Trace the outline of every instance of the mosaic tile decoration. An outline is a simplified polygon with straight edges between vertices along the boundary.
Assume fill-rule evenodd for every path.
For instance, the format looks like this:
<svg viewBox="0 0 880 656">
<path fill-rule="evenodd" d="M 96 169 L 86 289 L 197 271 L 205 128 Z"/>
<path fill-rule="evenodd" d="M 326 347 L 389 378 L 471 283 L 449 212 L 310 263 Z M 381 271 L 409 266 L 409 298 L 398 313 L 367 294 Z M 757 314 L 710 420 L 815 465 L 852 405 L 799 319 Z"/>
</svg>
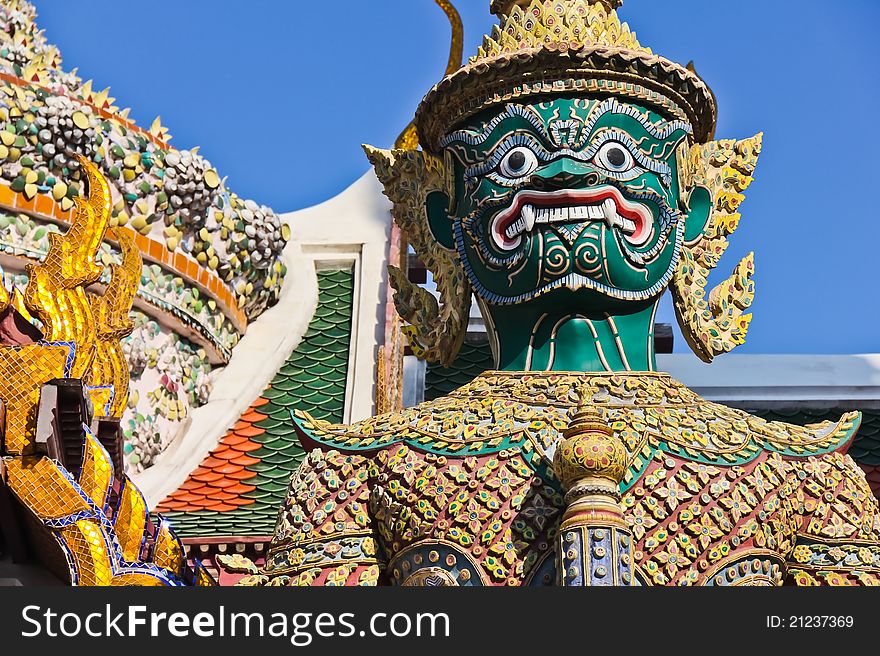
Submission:
<svg viewBox="0 0 880 656">
<path fill-rule="evenodd" d="M 439 398 L 472 381 L 485 371 L 492 369 L 492 358 L 488 343 L 474 344 L 465 343 L 453 364 L 448 369 L 433 363 L 427 363 L 425 379 L 425 401 Z M 863 410 L 861 425 L 848 452 L 866 473 L 873 492 L 880 500 L 880 410 Z M 801 426 L 826 421 L 837 421 L 844 410 L 858 410 L 857 406 L 835 410 L 802 408 L 790 410 L 750 410 L 751 413 L 768 421 L 779 421 Z"/>
<path fill-rule="evenodd" d="M 83 425 L 84 451 L 82 472 L 76 478 L 57 462 L 46 457 L 8 457 L 4 459 L 10 490 L 55 538 L 67 561 L 70 584 L 83 586 L 130 585 L 175 586 L 188 585 L 195 581 L 208 586 L 214 582 L 197 561 L 191 569 L 186 562 L 183 545 L 166 522 L 160 520 L 158 527 L 152 536 L 147 526 L 143 498 L 127 478 L 122 483 L 124 491 L 118 506 L 113 510 L 107 502 L 114 482 L 112 462 L 109 455 L 87 426 Z M 143 548 L 148 539 L 154 546 L 150 549 Z"/>
<path fill-rule="evenodd" d="M 218 171 L 195 150 L 181 150 L 169 145 L 172 136 L 157 118 L 147 130 L 135 124 L 128 116 L 130 110 L 117 107 L 107 89 L 99 91 L 72 71 L 63 70 L 59 50 L 48 42 L 36 22 L 36 10 L 27 0 L 11 0 L 0 7 L 0 30 L 4 35 L 0 64 L 0 204 L 58 219 L 71 209 L 82 185 L 81 169 L 72 152 L 98 165 L 115 190 L 111 224 L 131 228 L 140 251 L 153 261 L 163 263 L 203 285 L 242 326 L 276 301 L 286 270 L 279 256 L 290 234 L 271 208 L 241 198 L 228 189 Z"/>
</svg>

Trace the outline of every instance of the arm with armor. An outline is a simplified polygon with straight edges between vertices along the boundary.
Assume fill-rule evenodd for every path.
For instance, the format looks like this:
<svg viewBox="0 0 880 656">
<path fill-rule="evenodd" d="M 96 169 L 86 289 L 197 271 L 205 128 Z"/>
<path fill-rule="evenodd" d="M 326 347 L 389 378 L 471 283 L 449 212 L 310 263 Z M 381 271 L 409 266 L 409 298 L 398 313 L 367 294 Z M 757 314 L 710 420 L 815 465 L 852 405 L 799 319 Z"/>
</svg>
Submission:
<svg viewBox="0 0 880 656">
<path fill-rule="evenodd" d="M 880 511 L 877 500 L 867 484 L 864 474 L 850 456 L 839 453 L 830 454 L 793 462 L 793 473 L 800 480 L 796 498 L 801 524 L 798 531 L 796 543 L 788 563 L 789 582 L 801 586 L 830 585 L 880 585 Z"/>
<path fill-rule="evenodd" d="M 372 586 L 384 584 L 384 563 L 375 536 L 369 506 L 370 458 L 361 455 L 313 449 L 306 457 L 292 477 L 286 501 L 279 514 L 271 547 L 262 569 L 248 568 L 252 575 L 240 580 L 239 585 L 315 586 Z M 234 572 L 234 563 L 223 560 L 227 569 Z"/>
</svg>

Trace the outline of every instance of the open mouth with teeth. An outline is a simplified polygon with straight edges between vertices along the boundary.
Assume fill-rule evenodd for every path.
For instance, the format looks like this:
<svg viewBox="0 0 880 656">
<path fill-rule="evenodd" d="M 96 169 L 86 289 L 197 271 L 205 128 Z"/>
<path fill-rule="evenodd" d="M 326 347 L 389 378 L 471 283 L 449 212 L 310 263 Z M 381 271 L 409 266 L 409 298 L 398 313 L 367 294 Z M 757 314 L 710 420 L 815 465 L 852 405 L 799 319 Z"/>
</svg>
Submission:
<svg viewBox="0 0 880 656">
<path fill-rule="evenodd" d="M 583 190 L 563 190 L 551 192 L 524 190 L 517 193 L 509 207 L 497 215 L 492 221 L 490 233 L 495 244 L 503 251 L 511 251 L 520 245 L 523 234 L 531 232 L 537 227 L 561 224 L 603 222 L 610 228 L 617 228 L 626 241 L 635 247 L 645 246 L 654 234 L 652 213 L 645 205 L 627 200 L 616 187 L 604 186 L 598 188 Z"/>
</svg>

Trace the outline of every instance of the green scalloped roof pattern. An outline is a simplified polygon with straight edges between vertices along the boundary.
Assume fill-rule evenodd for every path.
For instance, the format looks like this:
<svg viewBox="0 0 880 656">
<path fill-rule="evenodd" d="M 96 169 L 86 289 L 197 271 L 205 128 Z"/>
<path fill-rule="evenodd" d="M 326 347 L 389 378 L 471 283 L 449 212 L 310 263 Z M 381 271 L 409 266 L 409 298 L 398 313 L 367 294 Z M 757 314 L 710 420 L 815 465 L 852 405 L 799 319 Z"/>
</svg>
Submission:
<svg viewBox="0 0 880 656">
<path fill-rule="evenodd" d="M 317 272 L 319 294 L 317 309 L 302 340 L 286 360 L 262 395 L 268 402 L 257 409 L 265 418 L 253 423 L 254 433 L 250 439 L 262 446 L 248 455 L 260 460 L 247 468 L 257 474 L 246 482 L 256 488 L 242 496 L 255 500 L 252 504 L 223 512 L 203 510 L 165 513 L 180 537 L 231 536 L 270 536 L 273 532 L 278 512 L 285 499 L 291 474 L 299 466 L 304 454 L 290 416 L 290 409 L 299 408 L 318 418 L 340 423 L 343 419 L 352 319 L 354 281 L 352 268 L 321 270 Z"/>
<path fill-rule="evenodd" d="M 464 343 L 458 355 L 448 369 L 439 364 L 429 363 L 426 368 L 425 379 L 425 400 L 429 401 L 446 395 L 458 388 L 470 382 L 485 371 L 490 370 L 495 366 L 488 341 L 475 344 Z"/>
<path fill-rule="evenodd" d="M 880 410 L 868 410 L 863 412 L 862 423 L 848 452 L 860 465 L 873 466 L 880 466 Z M 844 410 L 806 409 L 787 410 L 761 410 L 752 413 L 770 421 L 780 421 L 801 425 L 826 421 L 838 421 Z"/>
</svg>

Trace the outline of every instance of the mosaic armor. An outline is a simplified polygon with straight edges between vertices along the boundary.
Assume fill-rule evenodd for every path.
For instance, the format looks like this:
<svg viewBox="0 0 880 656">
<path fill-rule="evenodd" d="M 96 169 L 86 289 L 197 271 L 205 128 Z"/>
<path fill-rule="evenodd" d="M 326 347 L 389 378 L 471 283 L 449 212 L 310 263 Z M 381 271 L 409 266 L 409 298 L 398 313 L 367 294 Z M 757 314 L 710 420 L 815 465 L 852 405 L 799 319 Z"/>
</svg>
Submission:
<svg viewBox="0 0 880 656">
<path fill-rule="evenodd" d="M 844 453 L 859 424 L 857 413 L 845 415 L 839 422 L 803 427 L 761 420 L 742 411 L 706 401 L 665 374 L 582 374 L 489 372 L 449 396 L 405 411 L 372 418 L 349 426 L 329 424 L 300 413 L 296 421 L 303 438 L 315 446 L 293 478 L 264 569 L 250 581 L 282 585 L 555 585 L 571 564 L 559 546 L 561 520 L 569 505 L 559 476 L 560 460 L 577 467 L 574 453 L 553 463 L 574 410 L 587 404 L 599 412 L 622 456 L 617 489 L 623 524 L 618 531 L 607 520 L 589 532 L 587 584 L 692 585 L 872 584 L 878 581 L 880 524 L 877 504 L 858 466 Z"/>
</svg>

